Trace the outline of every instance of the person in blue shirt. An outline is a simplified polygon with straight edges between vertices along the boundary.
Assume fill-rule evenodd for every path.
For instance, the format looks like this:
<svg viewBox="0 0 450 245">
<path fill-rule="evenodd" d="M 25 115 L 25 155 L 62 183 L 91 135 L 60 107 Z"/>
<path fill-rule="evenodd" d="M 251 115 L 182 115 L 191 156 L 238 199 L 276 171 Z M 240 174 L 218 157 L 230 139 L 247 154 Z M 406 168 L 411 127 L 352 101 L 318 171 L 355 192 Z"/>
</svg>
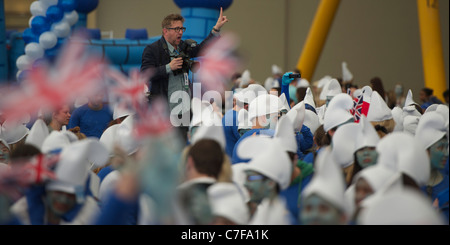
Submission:
<svg viewBox="0 0 450 245">
<path fill-rule="evenodd" d="M 239 139 L 240 135 L 238 131 L 238 113 L 241 108 L 242 110 L 242 107 L 238 104 L 241 104 L 235 96 L 233 99 L 233 109 L 230 110 L 225 113 L 222 119 L 222 123 L 224 131 L 226 142 L 226 148 L 225 150 L 227 155 L 231 158 L 233 154 L 233 150 L 236 143 Z M 244 102 L 243 106 L 243 110 L 244 109 L 248 110 L 248 104 Z"/>
<path fill-rule="evenodd" d="M 100 138 L 103 132 L 107 127 L 109 123 L 113 120 L 112 112 L 108 106 L 103 102 L 104 94 L 100 92 L 90 98 L 88 103 L 74 110 L 70 119 L 68 126 L 68 128 L 73 128 L 77 126 L 79 127 L 81 132 L 87 136 L 85 137 L 95 137 Z"/>
</svg>

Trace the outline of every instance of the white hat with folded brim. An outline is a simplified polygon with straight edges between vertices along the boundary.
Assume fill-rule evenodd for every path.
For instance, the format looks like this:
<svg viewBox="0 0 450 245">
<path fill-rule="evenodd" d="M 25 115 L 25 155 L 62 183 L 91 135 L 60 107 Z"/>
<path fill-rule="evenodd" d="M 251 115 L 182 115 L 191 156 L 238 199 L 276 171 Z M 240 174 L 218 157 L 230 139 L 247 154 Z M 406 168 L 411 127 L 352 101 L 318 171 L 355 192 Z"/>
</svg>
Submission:
<svg viewBox="0 0 450 245">
<path fill-rule="evenodd" d="M 310 85 L 309 81 L 307 79 L 301 78 L 300 78 L 297 83 L 296 86 L 296 88 L 308 88 Z"/>
<path fill-rule="evenodd" d="M 271 94 L 262 94 L 255 98 L 249 105 L 249 120 L 252 120 L 257 117 L 276 113 L 276 114 L 281 110 L 282 106 L 279 97 L 276 96 Z"/>
<path fill-rule="evenodd" d="M 305 119 L 306 112 L 304 102 L 302 101 L 294 106 L 285 116 L 289 118 L 291 120 L 292 124 L 293 127 L 295 131 L 300 131 L 304 123 Z"/>
<path fill-rule="evenodd" d="M 320 151 L 317 157 L 315 164 L 315 173 L 309 184 L 305 188 L 302 194 L 303 199 L 304 199 L 313 194 L 317 195 L 331 203 L 338 209 L 344 212 L 347 212 L 346 204 L 344 195 L 345 189 L 345 183 L 343 175 L 342 170 L 336 162 L 329 147 L 327 147 Z"/>
<path fill-rule="evenodd" d="M 45 122 L 41 119 L 37 119 L 31 128 L 25 141 L 25 143 L 30 144 L 34 146 L 40 150 L 44 141 L 49 134 L 49 130 Z"/>
<path fill-rule="evenodd" d="M 249 210 L 239 189 L 235 184 L 231 183 L 220 182 L 212 185 L 207 189 L 208 199 L 210 203 L 211 209 L 214 216 L 218 216 L 226 218 L 232 221 L 237 224 L 244 225 L 248 223 L 250 216 Z"/>
<path fill-rule="evenodd" d="M 346 61 L 342 62 L 342 78 L 344 82 L 348 82 L 353 80 L 353 75 L 348 68 L 348 66 L 346 62 L 344 62 Z"/>
<path fill-rule="evenodd" d="M 246 203 L 250 200 L 250 196 L 248 190 L 244 185 L 246 181 L 247 177 L 245 171 L 247 169 L 248 165 L 247 163 L 236 163 L 231 166 L 232 172 L 232 180 L 239 188 L 243 196 Z"/>
<path fill-rule="evenodd" d="M 403 110 L 399 107 L 394 107 L 391 111 L 393 117 L 394 123 L 395 121 L 395 126 L 393 131 L 395 132 L 399 132 L 403 131 Z"/>
<path fill-rule="evenodd" d="M 373 91 L 371 95 L 370 104 L 367 117 L 370 122 L 377 122 L 389 120 L 393 118 L 391 110 L 383 99 L 379 94 L 377 91 Z"/>
<path fill-rule="evenodd" d="M 353 164 L 354 159 L 353 155 L 356 149 L 355 143 L 360 136 L 361 138 L 361 128 L 359 124 L 355 123 L 347 123 L 347 124 L 340 126 L 336 131 L 332 139 L 332 155 L 334 159 L 341 167 L 341 168 L 345 168 Z"/>
<path fill-rule="evenodd" d="M 245 70 L 242 74 L 240 78 L 238 79 L 240 80 L 239 87 L 242 88 L 250 83 L 251 79 L 251 75 L 249 70 Z"/>
<path fill-rule="evenodd" d="M 72 143 L 73 142 L 78 141 L 78 138 L 73 132 L 69 131 L 56 131 L 54 130 L 46 137 L 42 144 L 41 151 L 43 154 L 49 153 L 52 151 L 61 149 L 66 146 Z"/>
<path fill-rule="evenodd" d="M 117 143 L 117 139 L 116 134 L 117 130 L 120 125 L 121 124 L 114 124 L 107 128 L 102 134 L 99 140 L 100 142 L 104 144 L 104 145 L 108 150 L 110 154 L 110 156 L 114 155 L 114 148 Z"/>
<path fill-rule="evenodd" d="M 430 147 L 445 136 L 447 132 L 447 127 L 446 123 L 444 119 L 438 112 L 434 111 L 435 112 L 429 112 L 424 114 L 421 118 L 418 124 L 417 128 L 415 132 L 415 139 L 423 145 L 424 149 L 428 149 Z"/>
<path fill-rule="evenodd" d="M 29 130 L 22 122 L 9 120 L 7 119 L 1 126 L 2 128 L 0 132 L 1 132 L 1 138 L 2 138 L 10 145 L 14 144 L 18 142 L 28 135 L 29 131 Z"/>
<path fill-rule="evenodd" d="M 418 105 L 413 99 L 413 95 L 411 89 L 409 89 L 406 97 L 404 107 L 412 105 Z"/>
<path fill-rule="evenodd" d="M 362 115 L 359 124 L 361 135 L 360 135 L 356 138 L 355 145 L 355 151 L 356 151 L 365 147 L 376 147 L 380 139 L 379 136 L 374 127 L 368 120 L 364 115 Z"/>
<path fill-rule="evenodd" d="M 408 115 L 403 118 L 403 132 L 409 133 L 410 134 L 414 136 L 419 123 L 421 117 Z"/>
<path fill-rule="evenodd" d="M 342 89 L 340 84 L 339 84 L 338 80 L 333 78 L 330 82 L 327 89 L 329 90 L 326 93 L 326 97 L 333 97 L 341 93 L 342 93 Z"/>
<path fill-rule="evenodd" d="M 115 120 L 119 118 L 135 114 L 135 112 L 130 109 L 120 105 L 116 105 L 114 108 L 113 115 L 113 120 Z"/>
<path fill-rule="evenodd" d="M 204 139 L 208 139 L 216 141 L 221 147 L 223 151 L 224 150 L 226 145 L 226 141 L 224 132 L 222 124 L 222 121 L 218 118 L 215 117 L 215 119 L 211 119 L 211 121 L 207 122 L 205 121 L 198 129 L 195 133 L 192 138 L 192 145 L 193 145 L 200 140 Z"/>
<path fill-rule="evenodd" d="M 353 107 L 353 100 L 349 94 L 341 93 L 333 97 L 326 109 L 324 116 L 324 129 L 326 133 L 331 129 L 340 125 L 348 121 L 354 117 L 350 112 Z"/>
<path fill-rule="evenodd" d="M 271 68 L 272 68 L 272 73 L 273 75 L 282 74 L 281 68 L 278 66 L 274 64 L 273 64 Z"/>
<path fill-rule="evenodd" d="M 248 111 L 244 109 L 241 109 L 238 113 L 238 130 L 241 129 L 252 129 L 252 122 L 249 120 L 248 115 Z"/>
<path fill-rule="evenodd" d="M 311 89 L 308 87 L 306 91 L 305 96 L 303 102 L 304 100 L 305 104 L 308 104 L 314 108 L 316 108 L 316 105 L 315 104 L 313 95 Z"/>
<path fill-rule="evenodd" d="M 294 153 L 297 153 L 298 145 L 297 147 L 297 142 L 293 125 L 293 123 L 289 117 L 283 116 L 283 118 L 282 116 L 277 124 L 277 125 L 274 136 L 275 139 L 279 139 L 279 141 L 281 145 L 285 150 L 286 151 Z"/>
</svg>

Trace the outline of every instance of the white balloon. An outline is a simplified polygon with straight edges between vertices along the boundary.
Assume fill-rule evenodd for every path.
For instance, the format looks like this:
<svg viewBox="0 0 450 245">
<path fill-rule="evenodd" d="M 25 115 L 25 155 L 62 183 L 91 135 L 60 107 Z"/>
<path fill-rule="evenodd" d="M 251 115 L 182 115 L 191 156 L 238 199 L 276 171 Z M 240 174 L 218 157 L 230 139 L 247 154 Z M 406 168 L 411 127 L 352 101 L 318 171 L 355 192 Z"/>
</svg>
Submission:
<svg viewBox="0 0 450 245">
<path fill-rule="evenodd" d="M 48 31 L 43 33 L 42 33 L 39 38 L 39 43 L 43 49 L 50 49 L 54 47 L 57 43 L 57 38 L 55 34 L 52 32 Z"/>
<path fill-rule="evenodd" d="M 16 65 L 19 70 L 24 70 L 29 68 L 33 61 L 30 57 L 24 54 L 24 55 L 19 56 L 17 60 L 16 61 Z"/>
<path fill-rule="evenodd" d="M 39 1 L 35 1 L 31 3 L 30 7 L 30 11 L 33 16 L 46 16 L 46 13 L 48 6 L 43 6 L 45 5 L 41 2 Z"/>
<path fill-rule="evenodd" d="M 47 6 L 57 5 L 58 1 L 59 0 L 40 0 L 40 3 L 41 1 L 43 5 L 49 7 Z"/>
<path fill-rule="evenodd" d="M 43 57 L 44 53 L 44 51 L 40 44 L 32 42 L 32 43 L 27 44 L 25 47 L 25 53 L 30 59 L 35 60 L 39 58 Z"/>
<path fill-rule="evenodd" d="M 66 21 L 62 20 L 62 21 L 53 24 L 51 28 L 52 31 L 57 37 L 62 38 L 69 36 L 71 32 L 71 28 L 69 23 Z"/>
<path fill-rule="evenodd" d="M 64 16 L 63 20 L 66 21 L 72 26 L 76 23 L 77 23 L 79 17 L 77 11 L 75 10 L 71 11 L 73 12 L 68 12 L 64 14 Z"/>
</svg>

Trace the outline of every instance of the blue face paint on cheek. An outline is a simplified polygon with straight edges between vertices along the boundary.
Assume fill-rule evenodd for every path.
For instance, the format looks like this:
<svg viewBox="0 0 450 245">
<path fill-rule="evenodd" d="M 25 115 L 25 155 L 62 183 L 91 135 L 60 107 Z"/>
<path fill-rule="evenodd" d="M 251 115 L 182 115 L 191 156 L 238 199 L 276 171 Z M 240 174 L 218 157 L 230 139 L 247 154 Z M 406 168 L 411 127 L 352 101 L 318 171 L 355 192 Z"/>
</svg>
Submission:
<svg viewBox="0 0 450 245">
<path fill-rule="evenodd" d="M 338 210 L 332 205 L 317 195 L 313 195 L 306 198 L 301 213 L 301 218 L 302 224 L 307 225 L 336 225 L 340 224 L 340 214 Z"/>
<path fill-rule="evenodd" d="M 369 166 L 373 165 L 377 162 L 378 154 L 375 149 L 363 148 L 365 149 L 358 150 L 356 153 L 356 157 L 359 164 L 362 168 L 365 168 Z"/>
<path fill-rule="evenodd" d="M 448 148 L 448 144 L 447 140 L 444 138 L 438 141 L 429 148 L 430 150 L 430 159 L 432 169 L 436 169 L 440 170 L 444 168 L 447 160 L 449 156 Z"/>
</svg>

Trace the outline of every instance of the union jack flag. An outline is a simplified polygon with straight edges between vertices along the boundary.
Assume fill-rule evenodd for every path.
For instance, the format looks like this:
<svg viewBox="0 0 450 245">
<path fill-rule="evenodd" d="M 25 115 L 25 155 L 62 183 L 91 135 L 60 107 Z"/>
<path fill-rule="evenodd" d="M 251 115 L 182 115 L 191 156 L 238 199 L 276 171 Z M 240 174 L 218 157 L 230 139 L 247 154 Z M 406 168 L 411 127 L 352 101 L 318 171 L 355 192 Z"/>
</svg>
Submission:
<svg viewBox="0 0 450 245">
<path fill-rule="evenodd" d="M 57 178 L 53 170 L 59 159 L 59 156 L 55 155 L 47 155 L 41 154 L 26 160 L 19 160 L 15 162 L 9 168 L 0 170 L 0 192 L 5 194 L 14 199 L 20 197 L 24 190 L 31 185 L 43 183 L 49 180 L 53 180 Z"/>
<path fill-rule="evenodd" d="M 364 103 L 363 98 L 363 94 L 362 94 L 356 98 L 354 98 L 353 103 L 353 108 L 349 111 L 353 114 L 355 122 L 358 123 L 360 119 L 362 114 L 363 104 Z"/>
</svg>

